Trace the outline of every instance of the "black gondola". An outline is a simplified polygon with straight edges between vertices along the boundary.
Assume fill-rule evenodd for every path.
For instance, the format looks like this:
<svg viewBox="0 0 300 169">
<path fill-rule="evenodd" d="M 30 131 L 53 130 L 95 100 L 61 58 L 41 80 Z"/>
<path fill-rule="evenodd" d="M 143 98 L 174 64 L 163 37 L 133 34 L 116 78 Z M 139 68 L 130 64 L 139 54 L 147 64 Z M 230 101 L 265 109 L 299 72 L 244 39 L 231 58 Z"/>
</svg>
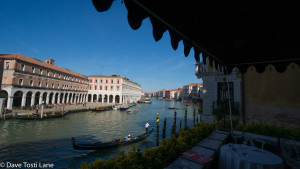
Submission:
<svg viewBox="0 0 300 169">
<path fill-rule="evenodd" d="M 15 119 L 21 119 L 32 120 L 36 120 L 41 119 L 40 115 L 39 114 L 25 115 L 17 115 L 17 113 L 15 113 Z M 51 115 L 52 114 L 44 116 L 43 117 L 42 119 L 59 118 L 62 117 L 70 113 L 68 112 L 70 111 L 66 111 L 62 114 L 59 114 Z"/>
<path fill-rule="evenodd" d="M 99 150 L 113 148 L 127 145 L 135 143 L 141 141 L 147 137 L 152 133 L 154 129 L 152 128 L 153 129 L 148 132 L 138 136 L 136 136 L 132 138 L 128 141 L 124 141 L 123 139 L 112 140 L 111 142 L 101 143 L 83 144 L 79 143 L 77 144 L 75 143 L 75 139 L 76 138 L 72 137 L 73 148 L 79 150 Z"/>
<path fill-rule="evenodd" d="M 103 111 L 112 110 L 112 107 L 98 107 L 94 108 L 91 109 L 90 107 L 89 110 L 94 111 Z"/>
</svg>

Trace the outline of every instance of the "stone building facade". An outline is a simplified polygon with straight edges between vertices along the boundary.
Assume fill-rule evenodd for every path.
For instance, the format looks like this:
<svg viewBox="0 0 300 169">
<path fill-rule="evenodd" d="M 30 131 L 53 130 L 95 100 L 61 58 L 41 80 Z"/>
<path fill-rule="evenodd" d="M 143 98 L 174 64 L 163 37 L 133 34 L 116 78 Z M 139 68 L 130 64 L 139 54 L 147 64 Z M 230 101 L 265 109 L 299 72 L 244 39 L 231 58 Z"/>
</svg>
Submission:
<svg viewBox="0 0 300 169">
<path fill-rule="evenodd" d="M 228 90 L 227 85 L 227 80 L 229 84 L 230 98 L 233 103 L 234 107 L 233 108 L 241 112 L 241 75 L 234 69 L 230 75 L 224 75 L 224 73 L 215 67 L 214 62 L 211 66 L 209 63 L 209 59 L 207 58 L 206 64 L 199 62 L 195 62 L 196 70 L 195 74 L 198 78 L 202 78 L 203 82 L 203 113 L 204 117 L 209 120 L 213 120 L 212 111 L 217 108 L 218 102 L 229 98 Z"/>
<path fill-rule="evenodd" d="M 102 76 L 98 75 L 90 76 L 85 76 L 79 73 L 54 65 L 55 61 L 52 59 L 46 59 L 45 62 L 26 56 L 19 54 L 0 54 L 0 82 L 1 86 L 0 93 L 0 98 L 4 98 L 4 106 L 8 109 L 12 109 L 15 107 L 27 107 L 42 104 L 51 104 L 87 102 L 118 103 L 125 103 L 139 100 L 141 97 L 141 86 L 135 82 L 130 80 L 124 76 L 115 75 L 109 76 Z"/>
<path fill-rule="evenodd" d="M 88 100 L 86 101 L 91 102 L 112 103 L 125 103 L 140 100 L 142 95 L 141 88 L 141 86 L 135 82 L 134 82 L 130 80 L 124 76 L 116 75 L 109 76 L 97 75 L 91 75 L 89 76 L 88 77 L 89 81 Z"/>
<path fill-rule="evenodd" d="M 1 85 L 0 98 L 7 98 L 5 103 L 8 109 L 12 109 L 14 107 L 18 107 L 31 106 L 44 103 L 47 104 L 77 102 L 83 102 L 87 96 L 88 86 L 88 78 L 85 76 L 75 72 L 54 65 L 54 59 L 48 59 L 44 62 L 30 57 L 19 54 L 0 54 L 0 63 Z"/>
</svg>

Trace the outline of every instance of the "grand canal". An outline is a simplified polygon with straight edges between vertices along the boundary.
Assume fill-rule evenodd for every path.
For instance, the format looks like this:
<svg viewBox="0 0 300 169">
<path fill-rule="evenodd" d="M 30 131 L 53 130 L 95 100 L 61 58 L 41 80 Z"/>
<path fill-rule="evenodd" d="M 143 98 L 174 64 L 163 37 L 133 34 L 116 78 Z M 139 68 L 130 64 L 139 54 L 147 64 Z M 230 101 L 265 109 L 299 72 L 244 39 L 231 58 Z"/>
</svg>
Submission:
<svg viewBox="0 0 300 169">
<path fill-rule="evenodd" d="M 14 120 L 0 121 L 0 162 L 21 163 L 25 162 L 32 163 L 38 162 L 49 163 L 53 163 L 56 168 L 79 168 L 82 162 L 90 163 L 97 158 L 102 158 L 106 159 L 113 155 L 117 155 L 121 150 L 130 151 L 133 146 L 141 150 L 154 147 L 156 143 L 156 132 L 152 133 L 148 138 L 138 143 L 123 147 L 106 150 L 95 151 L 85 150 L 84 151 L 74 150 L 72 147 L 71 137 L 76 137 L 77 142 L 83 142 L 110 141 L 115 138 L 122 138 L 128 134 L 137 135 L 144 131 L 144 127 L 145 121 L 149 121 L 150 125 L 155 126 L 156 120 L 156 114 L 158 111 L 160 118 L 160 141 L 161 139 L 161 130 L 164 118 L 167 117 L 167 130 L 166 134 L 168 138 L 171 133 L 171 128 L 174 118 L 174 110 L 170 110 L 166 108 L 172 106 L 184 108 L 186 103 L 171 101 L 153 100 L 152 104 L 138 104 L 135 108 L 139 111 L 132 113 L 128 113 L 124 111 L 87 112 L 71 113 L 63 118 L 32 121 L 20 120 Z M 188 126 L 192 126 L 193 122 L 193 112 L 195 107 L 197 113 L 197 104 L 192 104 L 187 107 L 188 113 Z M 182 120 L 182 127 L 184 124 L 184 110 L 177 110 L 177 130 L 179 127 L 179 121 Z"/>
</svg>

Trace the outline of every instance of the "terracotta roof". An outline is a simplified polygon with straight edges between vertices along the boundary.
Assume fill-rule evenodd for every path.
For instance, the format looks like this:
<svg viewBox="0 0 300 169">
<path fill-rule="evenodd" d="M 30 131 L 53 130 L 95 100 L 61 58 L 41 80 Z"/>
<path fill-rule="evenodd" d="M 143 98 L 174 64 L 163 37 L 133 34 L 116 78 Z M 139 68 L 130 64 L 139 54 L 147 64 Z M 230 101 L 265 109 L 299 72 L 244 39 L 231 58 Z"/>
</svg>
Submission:
<svg viewBox="0 0 300 169">
<path fill-rule="evenodd" d="M 16 59 L 31 63 L 38 65 L 42 67 L 48 68 L 59 72 L 66 73 L 66 74 L 75 76 L 86 79 L 87 77 L 83 75 L 73 71 L 54 65 L 44 62 L 41 61 L 27 56 L 25 56 L 21 54 L 0 54 L 0 59 Z"/>
<path fill-rule="evenodd" d="M 203 86 L 203 84 L 201 83 L 191 83 L 184 86 L 194 86 L 198 85 Z"/>
</svg>

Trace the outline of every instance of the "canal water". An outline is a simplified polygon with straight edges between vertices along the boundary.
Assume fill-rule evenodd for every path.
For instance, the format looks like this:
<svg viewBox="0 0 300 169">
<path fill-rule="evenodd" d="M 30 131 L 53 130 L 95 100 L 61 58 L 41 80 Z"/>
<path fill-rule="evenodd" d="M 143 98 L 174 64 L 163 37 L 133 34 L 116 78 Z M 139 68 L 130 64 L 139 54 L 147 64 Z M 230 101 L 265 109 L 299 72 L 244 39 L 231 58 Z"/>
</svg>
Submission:
<svg viewBox="0 0 300 169">
<path fill-rule="evenodd" d="M 22 162 L 34 163 L 38 162 L 54 164 L 54 168 L 79 168 L 82 162 L 90 163 L 98 158 L 106 159 L 113 155 L 117 155 L 122 149 L 126 152 L 130 151 L 134 145 L 138 149 L 153 148 L 156 144 L 156 130 L 148 137 L 144 140 L 135 144 L 107 150 L 91 151 L 93 150 L 73 150 L 71 137 L 76 137 L 76 142 L 80 142 L 91 143 L 101 141 L 110 141 L 115 138 L 122 138 L 128 134 L 134 135 L 138 135 L 145 131 L 144 126 L 147 120 L 151 126 L 156 126 L 156 114 L 159 113 L 160 119 L 160 141 L 162 137 L 162 132 L 163 118 L 167 118 L 166 136 L 169 137 L 171 134 L 171 129 L 174 118 L 174 111 L 166 108 L 172 106 L 185 108 L 185 103 L 173 101 L 153 100 L 151 104 L 139 104 L 131 109 L 137 109 L 136 112 L 130 113 L 123 111 L 116 111 L 114 110 L 102 112 L 85 112 L 71 113 L 63 118 L 39 120 L 18 120 L 16 119 L 4 121 L 0 121 L 0 163 L 24 163 Z M 193 112 L 196 108 L 196 114 L 200 117 L 198 113 L 196 104 L 192 104 L 187 107 L 188 115 L 188 126 L 192 127 L 193 123 Z M 179 121 L 182 120 L 182 128 L 184 125 L 184 110 L 176 110 L 177 114 L 177 131 L 179 128 Z"/>
</svg>

